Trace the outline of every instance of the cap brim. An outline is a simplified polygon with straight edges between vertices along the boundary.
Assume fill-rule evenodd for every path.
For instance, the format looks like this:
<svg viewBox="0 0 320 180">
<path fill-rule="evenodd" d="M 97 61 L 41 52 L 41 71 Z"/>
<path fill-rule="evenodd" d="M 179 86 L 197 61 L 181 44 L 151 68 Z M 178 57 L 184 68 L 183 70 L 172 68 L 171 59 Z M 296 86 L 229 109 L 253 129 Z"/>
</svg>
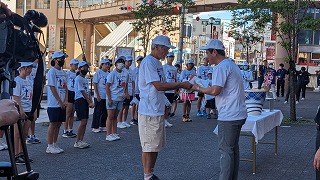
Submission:
<svg viewBox="0 0 320 180">
<path fill-rule="evenodd" d="M 171 49 L 175 49 L 177 47 L 170 45 L 164 45 L 167 47 Z"/>
<path fill-rule="evenodd" d="M 207 46 L 202 46 L 204 47 L 200 47 L 200 50 L 206 50 L 211 49 Z"/>
</svg>

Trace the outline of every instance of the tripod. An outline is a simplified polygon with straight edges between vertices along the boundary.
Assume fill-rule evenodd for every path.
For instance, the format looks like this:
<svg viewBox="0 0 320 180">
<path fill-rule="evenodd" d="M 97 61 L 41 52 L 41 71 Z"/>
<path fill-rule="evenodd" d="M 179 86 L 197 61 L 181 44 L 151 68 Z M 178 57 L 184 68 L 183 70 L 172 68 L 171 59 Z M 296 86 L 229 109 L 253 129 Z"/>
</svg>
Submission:
<svg viewBox="0 0 320 180">
<path fill-rule="evenodd" d="M 19 174 L 17 168 L 15 158 L 14 149 L 14 145 L 13 141 L 14 137 L 14 125 L 12 124 L 8 126 L 4 126 L 0 127 L 0 129 L 5 131 L 6 141 L 7 141 L 10 160 L 10 162 L 0 162 L 0 177 L 7 177 L 8 180 L 37 180 L 39 177 L 39 173 L 35 172 L 31 169 L 31 167 L 25 142 L 25 138 L 23 132 L 20 118 L 17 122 L 20 139 L 23 151 L 23 154 L 25 158 L 26 171 Z M 15 83 L 12 80 L 14 76 L 14 72 L 10 72 L 12 68 L 10 68 L 12 64 L 16 64 L 10 60 L 5 64 L 5 67 L 0 70 L 0 79 L 2 80 L 1 85 L 1 99 L 10 99 L 10 94 L 9 90 L 10 90 L 15 86 L 11 86 Z"/>
</svg>

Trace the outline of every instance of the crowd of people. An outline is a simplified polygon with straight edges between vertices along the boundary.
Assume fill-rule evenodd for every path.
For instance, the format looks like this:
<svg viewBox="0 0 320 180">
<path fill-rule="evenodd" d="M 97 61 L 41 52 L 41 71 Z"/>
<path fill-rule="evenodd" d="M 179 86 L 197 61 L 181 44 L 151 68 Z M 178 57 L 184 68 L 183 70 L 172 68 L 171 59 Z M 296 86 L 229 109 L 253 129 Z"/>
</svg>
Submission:
<svg viewBox="0 0 320 180">
<path fill-rule="evenodd" d="M 279 69 L 277 70 L 274 69 L 274 62 L 267 62 L 267 60 L 264 60 L 261 65 L 260 64 L 257 71 L 258 81 L 258 89 L 264 88 L 267 92 L 267 98 L 271 98 L 279 101 L 279 97 L 285 97 L 284 104 L 288 103 L 289 96 L 290 92 L 290 87 L 288 87 L 285 94 L 285 87 L 286 78 L 289 82 L 288 74 L 289 76 L 289 71 L 284 68 L 284 64 L 282 63 L 279 64 Z M 311 74 L 307 71 L 305 67 L 301 67 L 301 69 L 295 72 L 296 75 L 294 80 L 296 83 L 296 88 L 295 86 L 296 91 L 295 96 L 296 94 L 296 104 L 298 104 L 300 100 L 305 100 L 306 87 L 310 81 L 310 76 Z M 253 74 L 249 67 L 248 63 L 245 63 L 240 67 L 243 79 L 243 82 L 245 90 L 253 89 L 252 82 L 254 81 Z M 301 99 L 299 98 L 301 93 Z M 269 93 L 271 89 L 271 94 Z"/>
</svg>

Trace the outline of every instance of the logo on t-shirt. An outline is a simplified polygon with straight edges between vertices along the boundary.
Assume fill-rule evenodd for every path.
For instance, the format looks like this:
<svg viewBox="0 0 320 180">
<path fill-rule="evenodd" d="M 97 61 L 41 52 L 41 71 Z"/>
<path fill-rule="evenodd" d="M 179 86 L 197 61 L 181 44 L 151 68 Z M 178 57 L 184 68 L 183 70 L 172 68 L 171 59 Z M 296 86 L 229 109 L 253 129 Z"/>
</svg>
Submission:
<svg viewBox="0 0 320 180">
<path fill-rule="evenodd" d="M 120 76 L 116 76 L 117 83 L 117 87 L 122 88 L 124 88 L 126 83 L 125 78 L 127 77 L 124 75 L 122 76 L 121 74 Z"/>
<path fill-rule="evenodd" d="M 25 100 L 31 100 L 32 98 L 32 94 L 31 87 L 29 86 L 23 85 L 22 88 L 22 98 Z"/>
<path fill-rule="evenodd" d="M 163 72 L 163 68 L 157 68 L 157 72 L 159 77 L 159 80 L 162 82 L 164 82 Z"/>
</svg>

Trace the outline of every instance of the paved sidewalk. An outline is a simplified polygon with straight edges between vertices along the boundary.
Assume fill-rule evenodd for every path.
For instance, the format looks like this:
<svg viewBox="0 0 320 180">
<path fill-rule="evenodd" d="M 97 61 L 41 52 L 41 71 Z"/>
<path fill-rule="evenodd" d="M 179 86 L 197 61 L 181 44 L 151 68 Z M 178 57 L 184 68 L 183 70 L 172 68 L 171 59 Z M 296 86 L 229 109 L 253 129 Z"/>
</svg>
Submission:
<svg viewBox="0 0 320 180">
<path fill-rule="evenodd" d="M 91 144 L 91 147 L 87 149 L 76 149 L 73 147 L 74 139 L 63 138 L 59 135 L 58 145 L 66 151 L 62 155 L 45 154 L 47 129 L 41 122 L 47 122 L 46 110 L 41 110 L 41 114 L 36 127 L 36 133 L 42 141 L 42 144 L 28 145 L 28 149 L 30 156 L 34 161 L 31 168 L 40 173 L 40 179 L 49 180 L 56 180 L 61 179 L 68 180 L 91 179 L 122 180 L 141 180 L 143 176 L 143 171 L 141 163 L 141 149 L 139 141 L 137 126 L 117 131 L 122 139 L 115 142 L 109 142 L 105 141 L 105 133 L 98 133 L 96 134 L 91 132 L 91 117 L 89 120 L 85 137 L 85 140 Z M 219 154 L 217 142 L 217 137 L 212 132 L 216 125 L 216 120 L 209 120 L 203 117 L 195 117 L 196 111 L 195 101 L 192 105 L 192 116 L 193 122 L 184 124 L 181 120 L 181 114 L 182 104 L 179 104 L 177 115 L 172 122 L 175 126 L 167 129 L 167 146 L 159 155 L 158 161 L 154 172 L 163 180 L 197 180 L 210 179 L 214 180 L 218 179 L 219 167 Z M 240 162 L 239 180 L 265 180 L 292 179 L 296 180 L 305 179 L 310 180 L 315 178 L 315 174 L 312 166 L 315 142 L 316 130 L 314 125 L 294 125 L 290 126 L 284 126 L 279 128 L 279 149 L 278 156 L 273 155 L 274 147 L 270 145 L 257 144 L 257 173 L 253 176 L 251 163 L 245 162 Z M 317 107 L 320 103 L 320 93 L 314 92 L 307 92 L 306 100 L 300 102 L 297 106 L 297 116 L 306 119 L 313 119 Z M 241 137 L 240 142 L 241 157 L 251 158 L 251 143 L 249 138 Z M 285 117 L 289 117 L 289 104 L 283 104 L 283 98 L 274 104 L 276 109 L 281 109 Z M 8 160 L 8 155 L 7 151 L 0 151 L 0 161 Z M 264 136 L 264 140 L 273 140 L 274 136 L 273 130 Z M 75 121 L 75 131 L 80 122 Z"/>
</svg>

